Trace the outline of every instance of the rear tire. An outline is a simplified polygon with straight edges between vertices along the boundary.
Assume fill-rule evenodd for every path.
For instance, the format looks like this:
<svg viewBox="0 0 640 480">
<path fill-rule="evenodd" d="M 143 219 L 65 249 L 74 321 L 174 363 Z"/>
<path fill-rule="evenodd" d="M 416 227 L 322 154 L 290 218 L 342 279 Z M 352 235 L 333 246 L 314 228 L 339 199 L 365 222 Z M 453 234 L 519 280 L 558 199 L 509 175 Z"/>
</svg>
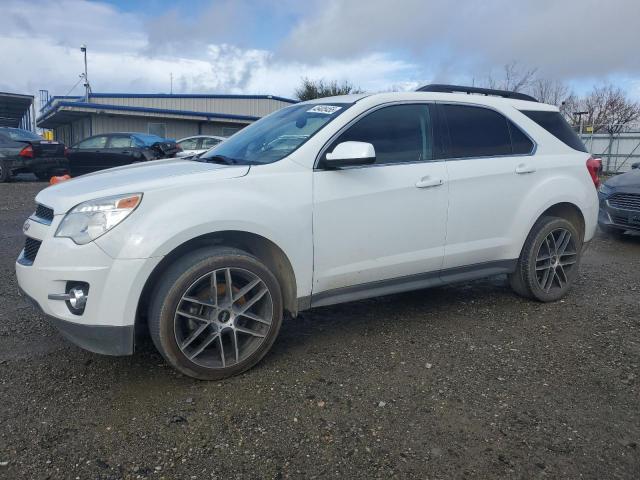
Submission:
<svg viewBox="0 0 640 480">
<path fill-rule="evenodd" d="M 10 180 L 11 176 L 11 172 L 6 162 L 2 160 L 0 160 L 0 183 L 7 182 Z"/>
<path fill-rule="evenodd" d="M 509 275 L 509 282 L 512 288 L 518 295 L 542 302 L 550 302 L 558 300 L 566 294 L 577 277 L 583 242 L 575 226 L 564 218 L 546 216 L 539 219 L 534 226 L 528 236 L 517 264 L 516 271 Z"/>
<path fill-rule="evenodd" d="M 257 258 L 241 250 L 224 247 L 208 247 L 189 253 L 172 264 L 163 275 L 152 294 L 149 311 L 149 330 L 155 346 L 169 364 L 185 375 L 202 380 L 218 380 L 242 373 L 260 361 L 269 350 L 277 337 L 283 319 L 283 304 L 280 286 L 275 277 Z"/>
</svg>

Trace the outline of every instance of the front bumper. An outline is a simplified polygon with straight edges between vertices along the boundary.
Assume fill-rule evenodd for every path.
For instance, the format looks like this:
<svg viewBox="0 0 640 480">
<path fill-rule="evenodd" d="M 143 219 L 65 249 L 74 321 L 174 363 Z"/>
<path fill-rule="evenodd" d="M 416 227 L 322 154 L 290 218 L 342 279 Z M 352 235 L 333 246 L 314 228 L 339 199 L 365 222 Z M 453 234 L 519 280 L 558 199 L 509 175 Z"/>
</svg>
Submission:
<svg viewBox="0 0 640 480">
<path fill-rule="evenodd" d="M 600 195 L 600 206 L 598 218 L 598 222 L 601 227 L 618 229 L 624 231 L 629 230 L 640 231 L 640 211 L 615 208 L 608 204 L 606 197 Z"/>
<path fill-rule="evenodd" d="M 107 355 L 114 355 L 119 356 L 132 354 L 134 350 L 134 341 L 135 335 L 133 326 L 88 325 L 66 321 L 46 314 L 38 302 L 24 291 L 20 288 L 21 293 L 29 303 L 46 315 L 51 322 L 63 336 L 73 343 L 86 350 L 96 353 Z"/>
<path fill-rule="evenodd" d="M 57 216 L 52 225 L 44 225 L 29 219 L 28 233 L 30 237 L 43 240 L 33 262 L 25 262 L 23 252 L 16 263 L 16 273 L 20 289 L 43 313 L 49 317 L 64 336 L 85 349 L 98 353 L 117 355 L 132 354 L 134 349 L 134 328 L 139 300 L 146 281 L 161 258 L 121 260 L 111 258 L 99 246 L 92 242 L 86 245 L 77 245 L 70 239 L 52 237 L 62 216 Z M 89 286 L 86 307 L 81 315 L 72 313 L 65 301 L 49 299 L 49 294 L 65 294 L 69 282 L 86 282 Z"/>
</svg>

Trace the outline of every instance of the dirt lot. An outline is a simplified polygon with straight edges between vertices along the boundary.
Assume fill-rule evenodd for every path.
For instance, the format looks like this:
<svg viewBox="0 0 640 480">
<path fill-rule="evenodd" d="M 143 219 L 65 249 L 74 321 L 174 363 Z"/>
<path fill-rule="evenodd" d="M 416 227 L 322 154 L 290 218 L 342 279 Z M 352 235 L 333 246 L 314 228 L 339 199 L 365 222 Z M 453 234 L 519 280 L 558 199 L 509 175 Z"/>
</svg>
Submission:
<svg viewBox="0 0 640 480">
<path fill-rule="evenodd" d="M 86 352 L 64 341 L 44 318 L 18 297 L 13 265 L 23 242 L 21 224 L 33 208 L 33 197 L 45 184 L 21 181 L 0 186 L 0 478 L 56 479 L 181 478 L 553 478 L 640 478 L 640 236 L 612 239 L 599 235 L 585 256 L 579 281 L 565 301 L 547 305 L 524 301 L 511 294 L 502 278 L 381 298 L 312 311 L 285 323 L 272 352 L 251 372 L 223 382 L 205 383 L 185 378 L 166 366 L 150 344 L 143 346 L 133 357 L 104 357 Z"/>
</svg>

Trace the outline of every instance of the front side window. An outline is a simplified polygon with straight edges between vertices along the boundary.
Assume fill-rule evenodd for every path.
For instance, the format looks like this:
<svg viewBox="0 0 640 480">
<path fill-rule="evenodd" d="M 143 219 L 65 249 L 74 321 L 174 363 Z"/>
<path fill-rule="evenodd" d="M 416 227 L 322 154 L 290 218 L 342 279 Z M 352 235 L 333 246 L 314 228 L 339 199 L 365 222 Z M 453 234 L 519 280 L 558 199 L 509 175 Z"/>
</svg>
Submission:
<svg viewBox="0 0 640 480">
<path fill-rule="evenodd" d="M 105 148 L 107 141 L 107 136 L 96 136 L 85 139 L 77 144 L 77 148 L 82 149 L 90 149 Z"/>
<path fill-rule="evenodd" d="M 444 104 L 442 108 L 448 125 L 450 144 L 448 158 L 461 158 L 495 156 L 508 155 L 513 154 L 509 129 L 506 118 L 498 112 L 486 108 L 470 106 Z"/>
<path fill-rule="evenodd" d="M 433 160 L 433 145 L 432 124 L 428 105 L 424 104 L 406 105 L 396 105 L 380 108 L 362 118 L 340 135 L 332 144 L 327 151 L 331 152 L 340 143 L 348 141 L 356 141 L 370 143 L 374 146 L 376 157 L 376 164 L 385 164 L 406 163 Z"/>
<path fill-rule="evenodd" d="M 211 161 L 235 164 L 251 164 L 255 165 L 273 163 L 291 154 L 321 129 L 347 109 L 352 104 L 342 103 L 305 103 L 284 108 L 269 115 L 246 127 L 231 137 L 198 158 L 199 161 Z"/>
</svg>

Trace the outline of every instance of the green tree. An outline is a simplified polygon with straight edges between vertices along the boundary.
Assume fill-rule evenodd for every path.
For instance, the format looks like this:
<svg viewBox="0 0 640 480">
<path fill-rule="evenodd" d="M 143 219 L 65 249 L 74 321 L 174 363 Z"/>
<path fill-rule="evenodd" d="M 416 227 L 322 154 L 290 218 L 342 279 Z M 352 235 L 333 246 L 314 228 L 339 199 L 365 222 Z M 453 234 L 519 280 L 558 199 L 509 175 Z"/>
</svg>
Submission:
<svg viewBox="0 0 640 480">
<path fill-rule="evenodd" d="M 344 81 L 341 83 L 335 80 L 331 81 L 325 81 L 324 79 L 312 80 L 304 76 L 301 80 L 301 85 L 295 90 L 295 95 L 300 101 L 304 101 L 319 98 L 341 95 L 362 93 L 362 90 L 356 87 L 348 81 Z"/>
</svg>

